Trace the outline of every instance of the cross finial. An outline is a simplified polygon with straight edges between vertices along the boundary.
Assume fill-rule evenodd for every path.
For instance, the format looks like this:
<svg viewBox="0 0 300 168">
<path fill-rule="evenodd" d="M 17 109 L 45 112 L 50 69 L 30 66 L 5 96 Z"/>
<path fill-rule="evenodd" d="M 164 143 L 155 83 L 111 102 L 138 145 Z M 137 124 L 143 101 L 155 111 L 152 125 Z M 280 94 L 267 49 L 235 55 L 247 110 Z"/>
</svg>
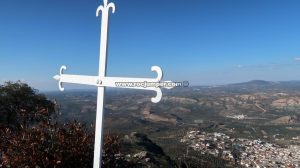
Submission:
<svg viewBox="0 0 300 168">
<path fill-rule="evenodd" d="M 112 9 L 112 13 L 116 12 L 115 11 L 115 4 L 111 2 L 108 4 L 108 0 L 104 0 L 104 4 L 99 6 L 96 11 L 96 16 L 98 17 L 101 10 L 103 13 L 108 13 L 109 9 L 111 8 Z"/>
</svg>

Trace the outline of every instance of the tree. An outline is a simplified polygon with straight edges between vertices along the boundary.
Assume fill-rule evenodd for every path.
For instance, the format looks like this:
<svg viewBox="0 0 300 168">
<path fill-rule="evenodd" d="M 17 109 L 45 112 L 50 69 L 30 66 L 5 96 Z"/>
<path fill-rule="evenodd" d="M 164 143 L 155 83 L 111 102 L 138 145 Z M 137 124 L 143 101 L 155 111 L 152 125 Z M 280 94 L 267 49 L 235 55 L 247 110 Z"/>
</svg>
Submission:
<svg viewBox="0 0 300 168">
<path fill-rule="evenodd" d="M 55 107 L 54 103 L 50 101 L 43 95 L 38 93 L 38 90 L 31 88 L 28 84 L 19 81 L 15 82 L 7 82 L 3 85 L 0 85 L 0 123 L 4 124 L 8 126 L 15 126 L 19 127 L 21 126 L 28 127 L 29 124 L 40 121 L 44 121 L 48 119 L 50 115 L 54 112 L 54 107 Z"/>
</svg>

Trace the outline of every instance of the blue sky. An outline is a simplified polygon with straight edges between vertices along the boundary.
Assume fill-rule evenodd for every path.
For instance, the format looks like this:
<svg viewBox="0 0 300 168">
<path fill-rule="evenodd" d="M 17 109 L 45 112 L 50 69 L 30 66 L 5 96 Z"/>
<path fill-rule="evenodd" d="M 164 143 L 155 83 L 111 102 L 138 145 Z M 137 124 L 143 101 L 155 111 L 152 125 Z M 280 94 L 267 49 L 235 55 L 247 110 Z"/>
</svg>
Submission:
<svg viewBox="0 0 300 168">
<path fill-rule="evenodd" d="M 189 80 L 191 85 L 224 84 L 258 79 L 275 81 L 292 80 L 300 80 L 300 49 L 300 1 L 294 0 L 142 0 L 114 0 L 116 11 L 110 18 L 109 44 L 107 72 L 109 76 L 148 77 L 152 77 L 156 75 L 150 71 L 151 65 L 158 65 L 162 67 L 165 80 L 182 81 Z M 41 90 L 58 90 L 57 83 L 51 77 L 57 74 L 61 65 L 67 65 L 68 69 L 66 73 L 89 75 L 97 75 L 99 56 L 100 18 L 96 18 L 95 13 L 98 6 L 104 2 L 100 0 L 0 0 L 0 83 L 9 80 L 22 80 Z M 83 88 L 82 86 L 66 85 L 66 89 Z"/>
</svg>

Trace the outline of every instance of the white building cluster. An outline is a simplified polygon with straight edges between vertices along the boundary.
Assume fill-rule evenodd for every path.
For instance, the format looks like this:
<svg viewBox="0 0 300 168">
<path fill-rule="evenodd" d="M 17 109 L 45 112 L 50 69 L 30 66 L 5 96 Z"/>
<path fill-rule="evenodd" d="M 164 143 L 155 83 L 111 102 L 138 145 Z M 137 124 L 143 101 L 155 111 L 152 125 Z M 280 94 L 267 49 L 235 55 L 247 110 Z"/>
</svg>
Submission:
<svg viewBox="0 0 300 168">
<path fill-rule="evenodd" d="M 300 168 L 300 146 L 294 145 L 283 147 L 275 144 L 269 143 L 259 140 L 253 140 L 238 138 L 232 138 L 222 133 L 209 133 L 197 131 L 190 131 L 181 140 L 181 142 L 186 143 L 190 147 L 195 150 L 199 151 L 203 154 L 211 154 L 218 157 L 235 162 L 246 167 L 253 167 L 258 168 L 267 167 L 290 168 Z"/>
<path fill-rule="evenodd" d="M 242 114 L 240 115 L 226 116 L 227 118 L 231 118 L 241 120 L 243 120 L 247 118 L 247 115 L 244 115 Z"/>
</svg>

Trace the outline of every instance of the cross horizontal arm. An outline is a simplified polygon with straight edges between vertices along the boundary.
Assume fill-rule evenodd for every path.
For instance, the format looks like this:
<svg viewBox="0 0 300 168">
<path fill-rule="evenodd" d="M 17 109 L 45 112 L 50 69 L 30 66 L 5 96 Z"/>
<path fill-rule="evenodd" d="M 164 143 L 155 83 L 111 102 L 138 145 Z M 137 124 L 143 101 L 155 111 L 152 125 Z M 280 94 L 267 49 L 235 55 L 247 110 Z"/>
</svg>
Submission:
<svg viewBox="0 0 300 168">
<path fill-rule="evenodd" d="M 66 83 L 79 84 L 95 86 L 100 87 L 107 87 L 124 88 L 128 88 L 146 90 L 153 90 L 153 87 L 156 87 L 155 85 L 156 83 L 159 84 L 156 79 L 148 78 L 134 78 L 114 77 L 107 77 L 101 78 L 97 76 L 78 75 L 62 74 L 63 75 L 58 75 L 54 76 L 54 79 L 58 80 L 62 89 L 61 90 L 63 91 L 62 83 Z M 147 83 L 153 83 L 153 86 L 147 86 Z M 161 83 L 165 81 L 160 81 Z M 161 87 L 162 86 L 157 86 L 157 87 Z M 167 88 L 169 87 L 164 87 Z"/>
<path fill-rule="evenodd" d="M 92 76 L 80 75 L 76 75 L 64 74 L 60 76 L 57 75 L 53 77 L 55 78 L 55 79 L 60 81 L 60 83 L 67 83 L 80 84 L 87 85 L 98 86 L 99 78 L 98 76 Z"/>
<path fill-rule="evenodd" d="M 64 70 L 66 70 L 66 66 L 62 66 L 60 69 L 60 75 L 57 75 L 53 77 L 54 79 L 59 81 L 59 89 L 62 91 L 64 91 L 64 89 L 62 85 L 62 83 L 66 83 L 81 84 L 87 85 L 98 86 L 97 84 L 99 81 L 99 77 L 97 76 L 91 76 L 79 75 L 75 75 L 63 74 Z"/>
<path fill-rule="evenodd" d="M 162 76 L 162 72 L 160 68 L 161 67 L 155 66 L 152 67 L 152 71 L 156 71 L 158 75 L 157 74 L 157 78 L 137 78 L 115 77 L 103 77 L 95 76 L 77 75 L 63 74 L 64 70 L 66 70 L 66 66 L 62 66 L 60 69 L 60 75 L 53 76 L 55 77 L 53 78 L 59 81 L 59 88 L 62 92 L 64 89 L 61 83 L 66 83 L 81 84 L 94 86 L 101 87 L 106 87 L 125 88 L 134 89 L 155 91 L 157 93 L 156 97 L 152 98 L 151 100 L 156 103 L 160 101 L 162 96 L 161 88 L 163 87 L 169 89 L 173 87 L 162 85 L 160 84 L 165 82 L 172 83 L 169 81 L 161 81 Z"/>
</svg>

